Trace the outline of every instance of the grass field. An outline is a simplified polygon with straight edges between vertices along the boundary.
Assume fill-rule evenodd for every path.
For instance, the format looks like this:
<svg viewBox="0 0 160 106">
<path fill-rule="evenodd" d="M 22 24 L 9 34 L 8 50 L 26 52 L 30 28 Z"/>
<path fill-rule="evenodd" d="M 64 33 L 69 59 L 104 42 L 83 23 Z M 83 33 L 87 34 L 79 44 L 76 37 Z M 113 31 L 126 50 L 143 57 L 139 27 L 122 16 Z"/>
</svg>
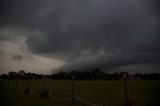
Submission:
<svg viewBox="0 0 160 106">
<path fill-rule="evenodd" d="M 99 80 L 97 81 L 75 81 L 75 97 L 80 99 L 80 101 L 87 103 L 89 104 L 87 105 L 108 106 L 124 106 L 125 102 L 124 90 L 124 86 L 123 81 L 103 81 Z M 128 102 L 129 106 L 159 106 L 160 104 L 160 81 L 127 81 L 128 98 Z M 36 106 L 34 105 L 43 106 L 82 106 L 84 105 L 77 102 L 75 103 L 68 102 L 64 102 L 60 101 L 33 95 L 34 94 L 27 94 L 19 92 L 16 92 L 12 90 L 16 87 L 15 81 L 10 81 L 9 84 L 9 88 L 11 89 L 6 89 L 3 93 L 6 99 L 5 101 L 7 100 L 16 101 L 14 102 L 9 104 L 17 104 L 15 103 L 21 104 L 25 106 Z M 68 80 L 64 81 L 58 80 L 59 81 L 47 80 L 49 81 L 45 81 L 45 88 L 49 88 L 50 94 L 51 95 L 58 98 L 65 99 L 71 99 L 72 97 L 72 81 Z M 37 80 L 33 81 L 29 81 L 29 88 L 37 94 L 41 94 L 43 90 L 42 89 L 42 80 Z M 20 80 L 19 79 L 17 87 L 17 91 L 22 91 L 26 89 L 26 81 Z M 1 85 L 2 83 L 5 87 L 8 87 L 8 82 L 6 81 L 1 81 Z M 25 102 L 30 102 L 33 101 L 33 104 L 25 104 Z M 19 98 L 23 98 L 23 101 L 19 101 Z M 11 105 L 14 106 L 21 106 L 19 105 Z M 7 99 L 10 98 L 12 99 Z"/>
<path fill-rule="evenodd" d="M 0 95 L 0 106 L 81 106 L 83 105 L 77 102 L 73 103 L 71 102 L 59 101 L 47 98 L 41 97 L 42 96 L 38 96 L 31 94 L 27 94 L 19 92 L 12 91 L 10 90 L 0 89 L 1 90 Z"/>
</svg>

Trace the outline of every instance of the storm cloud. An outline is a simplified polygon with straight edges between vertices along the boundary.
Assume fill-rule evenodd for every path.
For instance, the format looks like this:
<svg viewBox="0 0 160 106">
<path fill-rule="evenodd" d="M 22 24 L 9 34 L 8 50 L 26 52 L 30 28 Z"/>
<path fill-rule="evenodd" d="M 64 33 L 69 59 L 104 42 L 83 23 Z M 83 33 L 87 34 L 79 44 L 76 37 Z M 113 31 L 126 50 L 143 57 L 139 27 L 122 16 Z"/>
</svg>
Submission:
<svg viewBox="0 0 160 106">
<path fill-rule="evenodd" d="M 159 70 L 159 67 L 155 67 L 160 64 L 160 32 L 159 30 L 160 26 L 159 1 L 157 0 L 149 1 L 151 0 L 66 0 L 23 0 L 15 0 L 11 1 L 7 0 L 2 0 L 0 8 L 1 15 L 0 22 L 1 33 L 0 38 L 1 41 L 6 41 L 6 39 L 14 39 L 3 29 L 9 28 L 23 33 L 19 34 L 17 38 L 22 37 L 26 38 L 24 42 L 31 54 L 35 55 L 42 56 L 52 59 L 56 59 L 66 62 L 63 66 L 58 68 L 58 70 L 84 70 L 96 68 L 100 68 L 106 71 L 111 71 L 116 68 L 121 67 L 129 67 L 136 70 L 136 65 L 141 66 L 142 72 L 145 72 L 147 65 L 153 67 L 155 66 L 154 70 Z M 19 55 L 12 54 L 12 58 L 18 59 L 17 56 Z M 15 33 L 13 36 L 17 36 Z M 12 40 L 8 40 L 11 42 Z"/>
</svg>

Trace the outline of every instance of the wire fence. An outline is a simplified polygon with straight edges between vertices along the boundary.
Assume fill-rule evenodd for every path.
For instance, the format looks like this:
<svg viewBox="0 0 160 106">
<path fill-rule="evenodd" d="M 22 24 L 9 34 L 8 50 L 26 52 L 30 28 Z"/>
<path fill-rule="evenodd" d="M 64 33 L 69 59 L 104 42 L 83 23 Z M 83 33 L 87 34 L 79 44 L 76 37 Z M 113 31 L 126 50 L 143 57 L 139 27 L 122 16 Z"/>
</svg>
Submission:
<svg viewBox="0 0 160 106">
<path fill-rule="evenodd" d="M 123 80 L 115 81 L 107 81 L 99 80 L 91 81 L 73 80 L 75 79 L 69 80 L 58 80 L 44 79 L 40 79 L 38 80 L 1 80 L 1 84 L 0 82 L 1 87 L 11 89 L 28 93 L 33 93 L 33 94 L 56 98 L 63 100 L 74 101 L 78 101 L 83 102 L 90 105 L 92 104 L 96 104 L 104 106 L 108 105 L 113 106 L 122 106 L 126 105 L 130 106 L 131 104 L 134 106 L 134 105 L 139 106 L 145 106 L 145 104 L 150 104 L 156 102 L 151 97 L 153 93 L 157 93 L 157 92 L 160 87 L 160 81 L 127 81 L 127 82 Z"/>
</svg>

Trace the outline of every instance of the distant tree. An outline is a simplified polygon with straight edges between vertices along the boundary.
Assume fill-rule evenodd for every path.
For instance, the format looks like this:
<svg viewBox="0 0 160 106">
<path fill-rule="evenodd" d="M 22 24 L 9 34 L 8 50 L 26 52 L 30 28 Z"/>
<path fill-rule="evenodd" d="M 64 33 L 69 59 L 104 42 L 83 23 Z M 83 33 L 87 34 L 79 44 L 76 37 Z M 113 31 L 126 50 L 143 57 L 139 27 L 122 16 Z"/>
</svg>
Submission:
<svg viewBox="0 0 160 106">
<path fill-rule="evenodd" d="M 102 71 L 98 68 L 97 68 L 93 70 L 92 73 L 94 75 L 96 75 L 100 73 Z"/>
<path fill-rule="evenodd" d="M 35 74 L 33 73 L 26 73 L 25 78 L 29 79 L 33 79 L 34 76 L 35 78 Z"/>
<path fill-rule="evenodd" d="M 160 74 L 158 73 L 155 73 L 151 74 L 152 79 L 155 80 L 159 80 L 160 78 Z"/>
<path fill-rule="evenodd" d="M 26 72 L 24 70 L 20 70 L 18 73 L 18 77 L 22 79 L 25 79 L 26 75 Z"/>
<path fill-rule="evenodd" d="M 17 77 L 17 72 L 11 71 L 13 72 L 9 72 L 8 75 L 9 79 L 16 79 Z"/>
<path fill-rule="evenodd" d="M 92 71 L 92 75 L 93 79 L 105 79 L 106 76 L 105 75 L 106 73 L 101 71 L 101 69 L 97 68 L 96 68 Z"/>
<path fill-rule="evenodd" d="M 132 76 L 140 79 L 143 79 L 143 74 L 141 73 L 136 73 Z"/>
<path fill-rule="evenodd" d="M 80 78 L 81 73 L 78 71 L 72 71 L 69 73 L 69 77 L 71 78 L 68 79 L 72 78 L 73 75 L 75 77 L 75 79 Z"/>
<path fill-rule="evenodd" d="M 18 74 L 24 76 L 22 75 L 26 75 L 26 72 L 24 70 L 20 70 L 18 73 Z"/>
<path fill-rule="evenodd" d="M 54 79 L 68 79 L 69 78 L 69 74 L 65 72 L 61 72 L 63 71 L 59 72 L 54 76 Z"/>
<path fill-rule="evenodd" d="M 92 77 L 91 72 L 87 71 L 85 71 L 80 74 L 80 79 L 84 80 L 87 79 L 93 79 L 93 75 Z"/>
<path fill-rule="evenodd" d="M 3 73 L 0 77 L 0 79 L 8 79 L 8 75 L 4 74 Z"/>
</svg>

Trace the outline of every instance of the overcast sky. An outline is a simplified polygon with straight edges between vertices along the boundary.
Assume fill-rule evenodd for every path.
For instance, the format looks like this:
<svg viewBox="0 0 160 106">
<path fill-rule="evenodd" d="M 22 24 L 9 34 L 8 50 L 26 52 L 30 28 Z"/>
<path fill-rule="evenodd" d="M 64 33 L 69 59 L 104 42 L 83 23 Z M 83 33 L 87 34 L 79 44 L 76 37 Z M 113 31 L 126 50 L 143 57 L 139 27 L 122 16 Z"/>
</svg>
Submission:
<svg viewBox="0 0 160 106">
<path fill-rule="evenodd" d="M 142 72 L 160 72 L 160 5 L 160 0 L 1 0 L 0 3 L 0 73 L 6 73 L 10 71 L 18 71 L 22 69 L 26 70 L 27 72 L 46 73 L 56 72 L 59 70 L 66 70 L 64 71 L 73 70 L 87 70 L 96 68 L 100 68 L 107 72 L 114 72 L 127 71 L 131 73 Z"/>
</svg>

